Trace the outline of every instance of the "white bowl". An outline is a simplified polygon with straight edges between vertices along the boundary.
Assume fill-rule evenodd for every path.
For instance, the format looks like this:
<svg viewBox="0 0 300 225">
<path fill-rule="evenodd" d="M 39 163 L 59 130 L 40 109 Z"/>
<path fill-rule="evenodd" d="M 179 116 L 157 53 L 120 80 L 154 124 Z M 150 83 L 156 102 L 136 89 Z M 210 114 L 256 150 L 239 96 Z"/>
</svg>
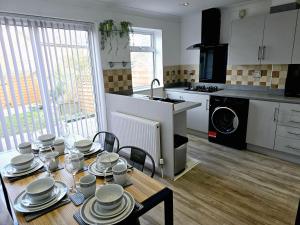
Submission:
<svg viewBox="0 0 300 225">
<path fill-rule="evenodd" d="M 34 155 L 31 153 L 26 153 L 28 154 L 23 154 L 13 157 L 10 162 L 11 166 L 18 170 L 24 170 L 30 167 L 34 159 Z"/>
<path fill-rule="evenodd" d="M 26 188 L 26 193 L 31 200 L 35 202 L 43 200 L 50 197 L 54 188 L 55 184 L 55 183 L 54 179 L 47 177 L 48 178 L 43 178 L 36 180 L 29 184 Z"/>
<path fill-rule="evenodd" d="M 38 137 L 38 139 L 42 144 L 43 145 L 45 146 L 50 145 L 52 144 L 56 136 L 53 134 L 44 134 L 46 135 L 42 135 Z"/>
<path fill-rule="evenodd" d="M 81 152 L 86 152 L 90 150 L 92 146 L 93 142 L 89 140 L 85 139 L 85 140 L 76 141 L 74 144 L 75 147 Z"/>
<path fill-rule="evenodd" d="M 99 188 L 95 193 L 96 201 L 98 204 L 98 206 L 104 209 L 113 209 L 119 206 L 123 197 L 124 191 L 123 187 L 117 184 L 108 184 Z"/>
<path fill-rule="evenodd" d="M 32 147 L 30 142 L 22 142 L 24 143 L 20 143 L 18 146 L 18 151 L 22 154 L 31 153 L 32 151 Z"/>
<path fill-rule="evenodd" d="M 119 154 L 113 152 L 111 153 L 102 153 L 98 154 L 97 159 L 97 163 L 99 163 L 105 166 L 106 167 L 111 167 L 115 165 L 117 163 L 119 158 Z"/>
</svg>

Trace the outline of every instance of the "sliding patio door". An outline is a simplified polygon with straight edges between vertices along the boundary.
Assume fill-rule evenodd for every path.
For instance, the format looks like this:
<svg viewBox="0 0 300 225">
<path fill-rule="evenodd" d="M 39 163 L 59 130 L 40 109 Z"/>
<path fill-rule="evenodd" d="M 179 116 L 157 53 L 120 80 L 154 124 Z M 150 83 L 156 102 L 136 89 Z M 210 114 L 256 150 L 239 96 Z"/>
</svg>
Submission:
<svg viewBox="0 0 300 225">
<path fill-rule="evenodd" d="M 15 148 L 21 142 L 35 140 L 40 134 L 53 133 L 60 136 L 67 132 L 91 138 L 101 126 L 102 111 L 98 109 L 101 104 L 101 95 L 103 95 L 103 84 L 97 71 L 94 34 L 93 24 L 77 22 L 3 15 L 0 14 L 0 81 L 1 85 L 0 94 L 0 151 Z"/>
</svg>

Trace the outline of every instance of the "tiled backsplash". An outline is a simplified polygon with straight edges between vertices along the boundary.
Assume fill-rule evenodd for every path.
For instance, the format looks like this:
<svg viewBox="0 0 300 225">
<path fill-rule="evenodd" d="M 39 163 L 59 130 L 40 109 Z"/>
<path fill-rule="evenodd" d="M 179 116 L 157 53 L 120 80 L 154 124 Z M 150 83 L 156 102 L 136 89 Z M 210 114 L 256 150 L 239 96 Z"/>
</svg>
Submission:
<svg viewBox="0 0 300 225">
<path fill-rule="evenodd" d="M 103 71 L 105 91 L 106 92 L 111 92 L 109 93 L 123 91 L 132 90 L 132 78 L 131 69 L 108 69 Z"/>
<path fill-rule="evenodd" d="M 192 79 L 194 82 L 199 80 L 199 75 L 198 77 L 199 71 L 199 65 L 173 65 L 171 66 L 164 66 L 164 75 L 163 73 L 164 84 L 169 84 L 183 82 L 183 83 L 187 82 L 191 82 Z"/>
<path fill-rule="evenodd" d="M 259 86 L 270 87 L 276 89 L 285 89 L 285 83 L 288 69 L 288 65 L 283 64 L 281 65 L 246 65 L 232 66 L 228 65 L 227 67 L 226 84 L 237 85 L 242 85 Z M 260 72 L 261 76 L 259 77 L 256 72 Z"/>
</svg>

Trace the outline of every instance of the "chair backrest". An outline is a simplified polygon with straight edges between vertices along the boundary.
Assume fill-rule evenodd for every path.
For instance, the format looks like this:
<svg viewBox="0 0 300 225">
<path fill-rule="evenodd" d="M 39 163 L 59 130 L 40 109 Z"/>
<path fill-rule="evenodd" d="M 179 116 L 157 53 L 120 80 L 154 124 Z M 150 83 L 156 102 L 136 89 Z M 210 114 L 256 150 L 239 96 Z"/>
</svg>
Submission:
<svg viewBox="0 0 300 225">
<path fill-rule="evenodd" d="M 102 132 L 98 132 L 94 137 L 93 140 L 94 143 L 96 140 L 97 136 L 99 136 L 99 138 L 103 145 L 105 151 L 110 152 L 117 152 L 119 149 L 119 141 L 117 137 L 112 133 L 104 131 L 100 131 Z"/>
<path fill-rule="evenodd" d="M 129 159 L 132 166 L 139 170 L 143 172 L 145 165 L 147 156 L 150 160 L 152 165 L 151 166 L 151 177 L 153 177 L 155 173 L 155 162 L 153 158 L 149 153 L 142 149 L 134 146 L 124 146 L 119 149 L 118 153 L 126 158 L 127 158 L 125 154 L 120 153 L 122 150 L 124 153 L 127 148 L 130 152 L 129 153 Z"/>
<path fill-rule="evenodd" d="M 295 225 L 300 225 L 300 200 L 298 203 L 298 207 L 295 221 Z"/>
</svg>

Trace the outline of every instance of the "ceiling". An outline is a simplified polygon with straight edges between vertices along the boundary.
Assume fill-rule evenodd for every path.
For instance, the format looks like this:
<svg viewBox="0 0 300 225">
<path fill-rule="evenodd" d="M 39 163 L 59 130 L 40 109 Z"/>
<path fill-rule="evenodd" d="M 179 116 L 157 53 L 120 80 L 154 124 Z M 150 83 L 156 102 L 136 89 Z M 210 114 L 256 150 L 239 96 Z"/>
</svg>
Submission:
<svg viewBox="0 0 300 225">
<path fill-rule="evenodd" d="M 96 1 L 104 2 L 110 5 L 110 6 L 122 8 L 139 10 L 144 11 L 173 15 L 180 16 L 193 12 L 213 7 L 222 7 L 237 3 L 248 2 L 252 0 L 98 0 Z M 187 7 L 181 5 L 185 2 L 191 3 Z"/>
</svg>

